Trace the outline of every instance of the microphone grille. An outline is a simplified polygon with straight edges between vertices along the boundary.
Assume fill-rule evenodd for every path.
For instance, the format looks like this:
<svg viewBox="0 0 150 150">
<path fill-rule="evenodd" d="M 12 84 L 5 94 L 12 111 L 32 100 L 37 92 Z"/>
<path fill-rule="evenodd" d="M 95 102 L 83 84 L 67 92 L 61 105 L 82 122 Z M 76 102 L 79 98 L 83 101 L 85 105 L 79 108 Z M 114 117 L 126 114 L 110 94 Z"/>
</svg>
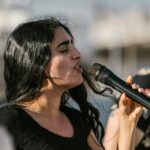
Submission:
<svg viewBox="0 0 150 150">
<path fill-rule="evenodd" d="M 105 83 L 105 77 L 106 67 L 98 63 L 94 63 L 92 67 L 89 69 L 89 73 L 93 76 L 94 76 L 95 80 L 96 80 L 102 83 Z"/>
</svg>

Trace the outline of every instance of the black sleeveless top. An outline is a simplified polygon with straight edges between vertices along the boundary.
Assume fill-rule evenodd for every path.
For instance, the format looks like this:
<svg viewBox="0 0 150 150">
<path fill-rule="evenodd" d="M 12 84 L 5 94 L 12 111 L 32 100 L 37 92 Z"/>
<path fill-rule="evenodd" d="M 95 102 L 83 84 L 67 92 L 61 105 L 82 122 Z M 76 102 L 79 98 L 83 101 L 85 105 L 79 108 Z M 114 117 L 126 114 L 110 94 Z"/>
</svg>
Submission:
<svg viewBox="0 0 150 150">
<path fill-rule="evenodd" d="M 91 129 L 87 123 L 83 118 L 81 113 L 78 111 L 74 109 L 67 107 L 66 106 L 61 109 L 66 115 L 69 119 L 72 124 L 74 129 L 74 133 L 73 137 L 65 137 L 61 136 L 49 131 L 46 129 L 42 127 L 27 114 L 23 109 L 11 106 L 7 107 L 0 108 L 0 121 L 1 125 L 4 125 L 13 136 L 15 145 L 16 146 L 16 150 L 90 150 L 90 149 L 87 143 L 87 137 L 89 134 Z"/>
</svg>

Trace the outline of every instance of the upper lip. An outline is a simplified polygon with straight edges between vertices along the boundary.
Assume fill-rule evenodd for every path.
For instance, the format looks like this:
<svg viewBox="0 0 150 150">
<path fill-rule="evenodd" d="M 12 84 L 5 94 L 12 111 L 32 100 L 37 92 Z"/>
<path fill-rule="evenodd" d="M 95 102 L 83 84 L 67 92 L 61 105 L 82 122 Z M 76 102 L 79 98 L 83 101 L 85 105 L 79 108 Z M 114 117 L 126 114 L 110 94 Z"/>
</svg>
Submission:
<svg viewBox="0 0 150 150">
<path fill-rule="evenodd" d="M 80 62 L 77 62 L 75 66 L 73 67 L 77 68 L 80 68 L 81 67 Z"/>
</svg>

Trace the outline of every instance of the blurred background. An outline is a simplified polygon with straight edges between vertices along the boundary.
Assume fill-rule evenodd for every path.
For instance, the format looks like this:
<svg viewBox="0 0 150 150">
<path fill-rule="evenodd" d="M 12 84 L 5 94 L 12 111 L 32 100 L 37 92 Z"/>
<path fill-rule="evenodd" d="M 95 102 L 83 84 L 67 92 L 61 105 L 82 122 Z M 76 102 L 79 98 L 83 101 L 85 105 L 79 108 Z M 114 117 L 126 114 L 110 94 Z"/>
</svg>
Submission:
<svg viewBox="0 0 150 150">
<path fill-rule="evenodd" d="M 84 0 L 0 0 L 0 96 L 3 100 L 5 86 L 3 76 L 3 53 L 7 38 L 12 30 L 19 24 L 31 18 L 39 18 L 39 17 L 55 15 L 66 19 L 70 26 L 74 36 L 75 36 L 75 41 L 77 48 L 81 51 L 83 59 L 87 66 L 92 64 L 94 62 L 102 63 L 109 68 L 115 73 L 119 76 L 124 79 L 126 78 L 128 74 L 132 75 L 137 70 L 142 67 L 150 65 L 150 0 Z"/>
</svg>

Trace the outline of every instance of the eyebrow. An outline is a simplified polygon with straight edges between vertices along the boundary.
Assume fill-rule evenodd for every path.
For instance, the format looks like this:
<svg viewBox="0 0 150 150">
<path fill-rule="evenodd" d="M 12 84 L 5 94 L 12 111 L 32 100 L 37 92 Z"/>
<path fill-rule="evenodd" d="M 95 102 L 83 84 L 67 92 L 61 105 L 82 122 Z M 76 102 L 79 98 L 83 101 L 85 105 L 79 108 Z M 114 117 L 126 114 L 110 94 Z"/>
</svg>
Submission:
<svg viewBox="0 0 150 150">
<path fill-rule="evenodd" d="M 63 45 L 68 45 L 69 44 L 69 40 L 67 40 L 62 42 L 55 48 L 58 48 L 62 46 Z"/>
<path fill-rule="evenodd" d="M 74 40 L 72 38 L 71 41 L 67 40 L 64 41 L 59 44 L 56 48 L 56 49 L 62 46 L 63 45 L 67 45 L 71 42 L 72 43 L 74 43 Z"/>
</svg>

